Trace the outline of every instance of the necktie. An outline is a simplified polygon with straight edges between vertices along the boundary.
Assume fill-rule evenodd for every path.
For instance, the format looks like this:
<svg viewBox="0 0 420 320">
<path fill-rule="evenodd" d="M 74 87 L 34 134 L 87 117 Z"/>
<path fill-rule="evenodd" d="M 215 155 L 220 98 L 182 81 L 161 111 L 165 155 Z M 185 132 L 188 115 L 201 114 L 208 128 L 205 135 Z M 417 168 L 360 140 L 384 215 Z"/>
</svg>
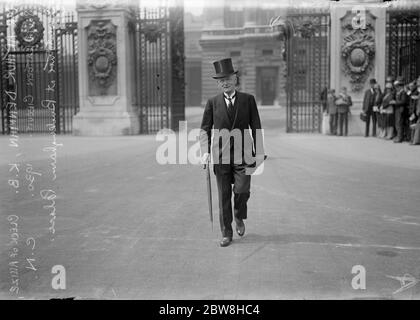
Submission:
<svg viewBox="0 0 420 320">
<path fill-rule="evenodd" d="M 229 101 L 227 110 L 228 112 L 229 117 L 232 123 L 234 121 L 235 113 L 234 106 L 232 101 L 235 97 L 235 95 L 231 97 L 226 97 L 228 100 Z"/>
</svg>

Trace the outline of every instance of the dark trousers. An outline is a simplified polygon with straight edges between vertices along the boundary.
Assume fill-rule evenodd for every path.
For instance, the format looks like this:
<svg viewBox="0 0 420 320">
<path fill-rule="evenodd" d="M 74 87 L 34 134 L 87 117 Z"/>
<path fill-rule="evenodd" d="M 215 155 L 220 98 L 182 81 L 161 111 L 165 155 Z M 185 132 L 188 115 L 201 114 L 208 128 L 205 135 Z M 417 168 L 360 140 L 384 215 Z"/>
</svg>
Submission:
<svg viewBox="0 0 420 320">
<path fill-rule="evenodd" d="M 395 125 L 395 117 L 393 113 L 389 114 L 385 114 L 385 125 L 387 128 L 392 127 L 396 126 Z"/>
<path fill-rule="evenodd" d="M 406 112 L 404 117 L 403 134 L 403 140 L 409 142 L 411 141 L 411 132 L 410 125 L 409 116 L 408 112 Z"/>
<path fill-rule="evenodd" d="M 330 133 L 334 135 L 338 134 L 337 133 L 337 124 L 338 114 L 330 114 L 329 117 L 329 121 Z"/>
<path fill-rule="evenodd" d="M 378 128 L 383 129 L 387 128 L 386 127 L 386 115 L 383 113 L 377 113 Z"/>
<path fill-rule="evenodd" d="M 232 210 L 232 185 L 233 183 L 234 203 L 234 216 L 238 219 L 247 219 L 247 202 L 250 196 L 250 188 L 251 176 L 245 174 L 245 165 L 221 164 L 215 164 L 214 167 L 218 189 L 219 207 L 219 219 L 222 235 L 224 237 L 232 237 L 233 235 L 232 223 L 233 219 Z"/>
<path fill-rule="evenodd" d="M 399 141 L 403 141 L 405 132 L 406 130 L 406 114 L 404 107 L 396 107 L 395 110 L 395 125 L 397 133 L 396 140 Z"/>
<path fill-rule="evenodd" d="M 370 120 L 372 117 L 372 136 L 376 136 L 377 117 L 376 112 L 375 112 L 371 111 L 373 112 L 368 112 L 366 115 L 365 132 L 365 136 L 368 137 L 369 135 Z"/>
<path fill-rule="evenodd" d="M 341 135 L 347 136 L 348 134 L 348 112 L 344 112 L 346 113 L 338 113 L 338 118 L 339 134 L 337 135 L 343 136 Z M 344 128 L 344 133 L 343 132 L 343 126 Z"/>
</svg>

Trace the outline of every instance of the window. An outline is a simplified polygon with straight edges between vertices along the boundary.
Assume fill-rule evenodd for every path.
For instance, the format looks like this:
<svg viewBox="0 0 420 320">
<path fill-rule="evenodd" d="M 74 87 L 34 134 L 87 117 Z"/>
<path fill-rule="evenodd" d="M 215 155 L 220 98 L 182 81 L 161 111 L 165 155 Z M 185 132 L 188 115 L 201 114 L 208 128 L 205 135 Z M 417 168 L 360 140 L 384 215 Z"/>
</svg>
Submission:
<svg viewBox="0 0 420 320">
<path fill-rule="evenodd" d="M 230 53 L 230 57 L 240 57 L 241 56 L 241 52 L 239 51 L 233 51 L 231 52 Z"/>
<path fill-rule="evenodd" d="M 263 49 L 262 51 L 262 55 L 265 56 L 269 56 L 273 55 L 273 50 L 271 49 Z"/>
</svg>

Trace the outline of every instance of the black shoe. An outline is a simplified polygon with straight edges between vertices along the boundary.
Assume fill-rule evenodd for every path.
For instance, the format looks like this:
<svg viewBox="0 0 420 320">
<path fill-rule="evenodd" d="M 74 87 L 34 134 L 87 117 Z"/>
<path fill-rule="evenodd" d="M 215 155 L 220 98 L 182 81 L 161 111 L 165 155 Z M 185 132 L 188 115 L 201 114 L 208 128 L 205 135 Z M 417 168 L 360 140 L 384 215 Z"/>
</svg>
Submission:
<svg viewBox="0 0 420 320">
<path fill-rule="evenodd" d="M 223 247 L 229 246 L 232 241 L 232 238 L 230 237 L 223 237 L 220 243 L 220 246 Z"/>
<path fill-rule="evenodd" d="M 236 230 L 237 234 L 241 237 L 244 235 L 245 231 L 245 227 L 244 223 L 242 219 L 236 219 L 235 217 L 236 226 Z"/>
</svg>

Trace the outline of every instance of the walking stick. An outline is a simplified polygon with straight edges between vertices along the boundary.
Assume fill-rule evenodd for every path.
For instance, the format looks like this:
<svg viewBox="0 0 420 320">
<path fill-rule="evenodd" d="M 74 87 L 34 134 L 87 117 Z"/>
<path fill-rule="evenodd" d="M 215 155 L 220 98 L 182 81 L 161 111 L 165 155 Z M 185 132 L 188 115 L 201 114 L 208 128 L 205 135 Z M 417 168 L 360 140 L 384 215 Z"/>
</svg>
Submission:
<svg viewBox="0 0 420 320">
<path fill-rule="evenodd" d="M 208 199 L 209 213 L 212 229 L 213 232 L 213 220 L 212 201 L 211 183 L 210 176 L 210 157 L 209 157 L 206 164 L 204 164 L 204 169 L 206 169 L 206 173 L 207 189 Z"/>
</svg>

